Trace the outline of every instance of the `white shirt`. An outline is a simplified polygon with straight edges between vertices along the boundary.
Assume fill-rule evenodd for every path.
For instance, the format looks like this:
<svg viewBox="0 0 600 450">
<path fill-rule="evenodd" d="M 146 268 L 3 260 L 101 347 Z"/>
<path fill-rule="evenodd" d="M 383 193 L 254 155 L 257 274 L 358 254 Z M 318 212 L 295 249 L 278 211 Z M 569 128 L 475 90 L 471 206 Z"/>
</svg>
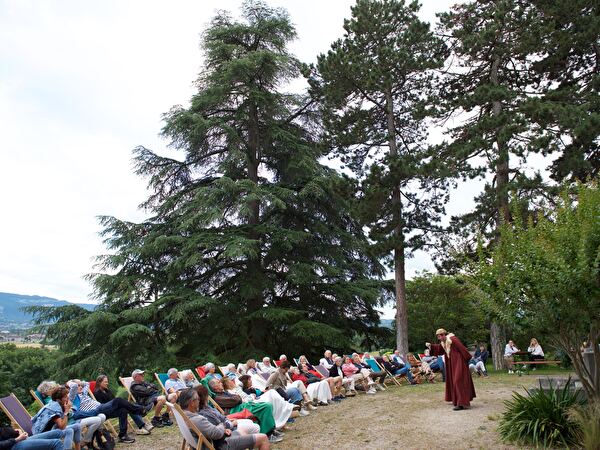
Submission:
<svg viewBox="0 0 600 450">
<path fill-rule="evenodd" d="M 261 363 L 260 368 L 263 373 L 267 373 L 270 374 L 276 371 L 277 369 L 277 368 L 271 365 L 268 365 L 268 366 L 263 363 Z"/>
<path fill-rule="evenodd" d="M 532 354 L 533 355 L 540 356 L 544 356 L 544 353 L 542 349 L 541 345 L 538 344 L 537 346 L 528 348 L 528 352 Z"/>
<path fill-rule="evenodd" d="M 511 346 L 510 344 L 506 344 L 505 349 L 504 356 L 508 357 L 519 351 L 519 349 L 515 346 Z"/>
<path fill-rule="evenodd" d="M 322 357 L 319 362 L 321 366 L 322 366 L 329 370 L 333 365 L 333 364 L 328 363 L 325 357 Z"/>
</svg>

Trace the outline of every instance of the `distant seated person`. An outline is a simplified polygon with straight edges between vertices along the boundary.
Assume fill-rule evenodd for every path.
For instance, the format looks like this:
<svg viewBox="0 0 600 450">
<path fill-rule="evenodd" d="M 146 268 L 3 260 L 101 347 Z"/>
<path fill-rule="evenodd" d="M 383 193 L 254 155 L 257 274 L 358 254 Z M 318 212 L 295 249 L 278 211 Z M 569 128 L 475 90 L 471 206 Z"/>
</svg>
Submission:
<svg viewBox="0 0 600 450">
<path fill-rule="evenodd" d="M 52 394 L 61 386 L 57 382 L 53 381 L 45 380 L 39 384 L 36 390 L 40 395 L 43 403 L 48 404 L 52 399 Z"/>
<path fill-rule="evenodd" d="M 231 363 L 226 366 L 226 370 L 225 375 L 229 378 L 233 380 L 235 380 L 239 379 L 240 375 L 235 365 L 236 364 Z"/>
<path fill-rule="evenodd" d="M 143 407 L 145 414 L 153 408 L 154 408 L 154 416 L 151 421 L 152 425 L 158 428 L 162 427 L 165 425 L 172 425 L 168 412 L 161 414 L 163 407 L 166 407 L 166 397 L 160 394 L 160 390 L 155 384 L 146 382 L 144 379 L 144 375 L 145 371 L 136 368 L 132 373 L 133 381 L 130 387 L 130 391 L 137 403 Z"/>
<path fill-rule="evenodd" d="M 261 369 L 263 373 L 271 374 L 277 370 L 277 368 L 272 365 L 271 362 L 270 358 L 267 356 L 265 356 L 262 361 L 262 365 Z"/>
<path fill-rule="evenodd" d="M 222 378 L 222 375 L 216 372 L 216 366 L 212 363 L 210 362 L 205 364 L 204 368 L 206 373 L 205 379 L 209 380 L 213 378 L 220 379 Z"/>
<path fill-rule="evenodd" d="M 445 371 L 444 356 L 430 356 L 430 349 L 426 349 L 424 353 L 426 355 L 422 359 L 422 361 L 429 364 L 430 369 L 434 372 L 440 372 L 442 375 L 442 381 L 445 381 Z"/>
<path fill-rule="evenodd" d="M 481 343 L 475 352 L 472 358 L 468 363 L 470 371 L 479 375 L 477 376 L 482 376 L 487 377 L 488 375 L 485 365 L 488 357 L 488 352 L 484 343 Z"/>
<path fill-rule="evenodd" d="M 306 389 L 310 400 L 321 405 L 327 405 L 328 403 L 333 397 L 329 384 L 326 380 L 323 380 L 312 373 L 310 371 L 305 363 L 300 363 L 298 367 L 291 368 L 289 372 L 291 377 L 292 381 L 301 381 Z"/>
<path fill-rule="evenodd" d="M 116 398 L 115 397 L 112 391 L 109 387 L 109 381 L 106 375 L 97 376 L 95 388 L 93 393 L 96 400 L 103 404 L 108 403 Z M 154 428 L 151 424 L 146 424 L 140 414 L 130 413 L 130 416 L 137 426 L 136 434 L 141 435 L 145 435 L 150 434 L 150 431 Z"/>
<path fill-rule="evenodd" d="M 353 363 L 352 359 L 348 356 L 346 356 L 343 361 L 341 368 L 344 374 L 344 378 L 351 378 L 354 380 L 356 388 L 361 387 L 369 394 L 376 394 L 376 389 L 372 386 L 375 384 L 369 377 L 369 372 Z"/>
<path fill-rule="evenodd" d="M 212 440 L 215 449 L 240 450 L 251 448 L 258 448 L 262 450 L 270 449 L 270 445 L 267 436 L 263 434 L 240 435 L 238 432 L 226 427 L 224 423 L 214 425 L 205 417 L 198 413 L 200 406 L 200 398 L 196 389 L 184 390 L 179 397 L 178 402 L 185 414 L 190 420 L 206 438 Z"/>
<path fill-rule="evenodd" d="M 407 365 L 407 363 L 402 356 L 399 350 L 396 349 L 391 357 L 391 361 L 392 361 L 398 364 Z"/>
<path fill-rule="evenodd" d="M 181 376 L 187 388 L 194 388 L 200 384 L 194 375 L 191 370 L 188 369 L 181 372 Z"/>
<path fill-rule="evenodd" d="M 324 353 L 324 357 L 320 359 L 319 363 L 328 370 L 332 368 L 334 364 L 334 359 L 331 351 L 327 349 Z"/>
<path fill-rule="evenodd" d="M 381 370 L 374 371 L 369 364 L 365 362 L 368 359 L 370 359 L 370 355 L 367 353 L 363 354 L 364 361 L 362 361 L 357 353 L 353 353 L 352 358 L 354 364 L 358 367 L 365 371 L 365 375 L 367 374 L 374 381 L 373 388 L 381 390 L 385 390 L 384 382 L 386 377 L 385 371 Z"/>
<path fill-rule="evenodd" d="M 60 438 L 61 432 L 63 430 L 56 430 L 36 435 L 30 437 L 26 432 L 9 427 L 0 427 L 0 449 L 5 450 L 64 450 L 64 445 Z"/>
<path fill-rule="evenodd" d="M 386 370 L 393 375 L 396 376 L 404 375 L 407 379 L 411 385 L 415 385 L 416 383 L 410 369 L 410 366 L 391 361 L 387 355 L 383 355 L 382 358 L 383 365 Z"/>
<path fill-rule="evenodd" d="M 167 398 L 169 402 L 174 403 L 176 402 L 180 392 L 183 390 L 187 389 L 187 384 L 179 378 L 179 374 L 177 368 L 170 368 L 167 373 L 169 378 L 165 383 L 165 389 L 167 393 Z"/>
<path fill-rule="evenodd" d="M 529 361 L 533 361 L 544 360 L 544 353 L 541 346 L 538 342 L 536 338 L 532 338 L 530 342 L 529 346 L 527 350 L 529 354 Z M 532 369 L 535 370 L 535 367 Z"/>
<path fill-rule="evenodd" d="M 343 387 L 345 388 L 345 396 L 352 396 L 356 395 L 355 384 L 355 380 L 351 377 L 347 377 L 342 370 L 343 358 L 336 355 L 332 355 L 333 360 L 334 362 L 333 366 L 329 370 L 329 376 L 331 379 L 342 380 Z"/>
<path fill-rule="evenodd" d="M 514 371 L 514 354 L 520 351 L 516 346 L 513 341 L 514 340 L 509 340 L 505 347 L 504 356 L 504 360 L 509 374 L 512 374 Z"/>
</svg>

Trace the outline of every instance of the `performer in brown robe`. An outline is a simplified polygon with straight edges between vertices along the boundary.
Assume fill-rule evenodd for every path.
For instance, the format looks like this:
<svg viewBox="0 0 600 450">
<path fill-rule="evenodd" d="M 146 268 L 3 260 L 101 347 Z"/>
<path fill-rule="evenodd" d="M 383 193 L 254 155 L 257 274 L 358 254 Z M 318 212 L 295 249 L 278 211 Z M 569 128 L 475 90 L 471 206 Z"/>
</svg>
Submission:
<svg viewBox="0 0 600 450">
<path fill-rule="evenodd" d="M 445 400 L 453 402 L 454 410 L 462 410 L 470 406 L 470 401 L 476 397 L 475 391 L 470 371 L 468 367 L 468 362 L 471 358 L 471 355 L 467 349 L 457 337 L 443 329 L 437 329 L 436 334 L 440 344 L 434 344 L 426 343 L 426 346 L 430 348 L 430 355 L 445 355 L 445 369 L 446 373 L 445 390 Z"/>
</svg>

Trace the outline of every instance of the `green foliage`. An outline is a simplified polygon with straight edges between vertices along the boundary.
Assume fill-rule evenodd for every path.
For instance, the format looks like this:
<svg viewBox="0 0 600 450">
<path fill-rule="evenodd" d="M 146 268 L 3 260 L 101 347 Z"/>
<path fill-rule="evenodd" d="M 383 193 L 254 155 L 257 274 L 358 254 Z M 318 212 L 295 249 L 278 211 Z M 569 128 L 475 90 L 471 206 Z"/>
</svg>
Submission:
<svg viewBox="0 0 600 450">
<path fill-rule="evenodd" d="M 578 425 L 577 442 L 584 450 L 600 450 L 600 403 L 596 402 L 590 402 L 586 405 L 572 408 L 570 414 L 571 419 Z"/>
<path fill-rule="evenodd" d="M 500 420 L 498 430 L 503 440 L 520 444 L 548 447 L 554 447 L 559 445 L 568 447 L 574 444 L 579 430 L 577 422 L 571 417 L 570 410 L 575 406 L 579 406 L 584 403 L 581 392 L 573 390 L 570 381 L 561 389 L 551 389 L 547 391 L 543 390 L 540 381 L 540 389 L 532 390 L 526 390 L 527 395 L 523 395 L 517 392 L 513 393 L 512 399 L 505 402 L 506 408 Z"/>
<path fill-rule="evenodd" d="M 484 305 L 508 324 L 516 317 L 525 322 L 532 332 L 540 332 L 552 337 L 552 343 L 568 354 L 590 397 L 594 398 L 600 394 L 600 378 L 586 372 L 582 366 L 579 348 L 584 341 L 592 342 L 592 348 L 596 348 L 600 340 L 600 267 L 600 191 L 596 183 L 579 184 L 574 191 L 564 190 L 556 208 L 543 210 L 535 217 L 525 222 L 517 215 L 514 225 L 502 227 L 500 241 L 489 258 L 482 256 L 474 274 L 474 280 L 479 289 L 478 293 Z"/>
<path fill-rule="evenodd" d="M 102 217 L 103 235 L 110 254 L 99 257 L 98 272 L 89 277 L 102 304 L 92 314 L 79 310 L 39 310 L 38 321 L 58 320 L 48 328 L 48 335 L 65 351 L 58 364 L 67 372 L 90 373 L 98 360 L 112 373 L 128 373 L 135 367 L 148 368 L 238 358 L 282 352 L 320 354 L 326 344 L 352 339 L 354 334 L 369 335 L 378 331 L 378 314 L 374 307 L 380 304 L 382 267 L 371 253 L 362 226 L 355 216 L 355 184 L 318 162 L 327 153 L 316 132 L 314 101 L 307 96 L 283 92 L 282 87 L 300 75 L 301 64 L 286 49 L 296 33 L 286 12 L 259 1 L 245 1 L 240 21 L 225 12 L 219 12 L 202 35 L 204 66 L 196 83 L 197 90 L 188 106 L 175 106 L 164 117 L 163 135 L 179 153 L 180 159 L 165 158 L 142 146 L 135 150 L 136 173 L 147 178 L 151 194 L 143 206 L 151 215 L 144 223 L 130 223 L 111 217 Z"/>
<path fill-rule="evenodd" d="M 474 344 L 487 341 L 488 333 L 486 329 L 485 313 L 481 309 L 476 299 L 472 294 L 468 285 L 459 277 L 448 276 L 425 273 L 407 282 L 407 286 L 409 333 L 409 343 L 412 351 L 422 351 L 425 342 L 432 341 L 436 329 L 442 327 L 456 334 L 466 345 Z"/>
<path fill-rule="evenodd" d="M 45 348 L 18 348 L 12 344 L 2 344 L 0 347 L 0 398 L 14 393 L 24 405 L 29 405 L 32 401 L 29 390 L 36 387 L 38 383 L 45 379 L 53 379 L 55 372 L 55 359 L 58 352 Z M 1 423 L 5 418 L 3 413 L 0 418 Z"/>
<path fill-rule="evenodd" d="M 405 295 L 405 259 L 411 251 L 426 247 L 432 232 L 439 231 L 438 223 L 447 199 L 448 173 L 426 143 L 426 118 L 433 102 L 431 88 L 435 69 L 440 68 L 447 53 L 444 43 L 431 32 L 428 24 L 418 19 L 419 3 L 401 0 L 358 0 L 351 10 L 351 18 L 344 21 L 345 37 L 333 43 L 327 54 L 318 56 L 317 72 L 311 81 L 313 92 L 322 102 L 326 137 L 342 162 L 350 168 L 361 182 L 361 190 L 359 207 L 363 221 L 369 228 L 369 236 L 374 243 L 374 251 L 395 271 L 398 332 L 398 348 L 407 351 L 407 331 Z"/>
</svg>

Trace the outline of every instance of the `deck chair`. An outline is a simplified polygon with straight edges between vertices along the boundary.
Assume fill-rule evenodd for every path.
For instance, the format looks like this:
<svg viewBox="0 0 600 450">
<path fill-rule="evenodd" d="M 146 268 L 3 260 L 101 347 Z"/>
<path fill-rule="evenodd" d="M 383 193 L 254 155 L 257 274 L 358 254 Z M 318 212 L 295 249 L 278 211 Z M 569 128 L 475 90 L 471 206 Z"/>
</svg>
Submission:
<svg viewBox="0 0 600 450">
<path fill-rule="evenodd" d="M 281 364 L 281 360 L 275 360 L 274 363 L 276 367 L 279 367 Z"/>
<path fill-rule="evenodd" d="M 169 378 L 167 373 L 154 373 L 155 378 L 157 381 L 159 386 L 160 386 L 166 396 L 168 394 L 165 385 L 166 382 Z"/>
<path fill-rule="evenodd" d="M 218 368 L 224 377 L 228 375 L 226 375 L 227 373 L 227 366 L 218 366 Z"/>
<path fill-rule="evenodd" d="M 118 437 L 118 433 L 116 427 L 115 429 L 115 424 L 118 424 L 118 418 L 111 419 L 107 419 L 104 423 L 105 428 L 116 438 Z M 87 383 L 89 383 L 89 394 L 92 399 L 97 400 L 93 393 L 95 389 L 96 385 L 96 380 L 92 380 Z M 128 415 L 128 425 L 132 430 L 136 430 L 137 428 Z"/>
<path fill-rule="evenodd" d="M 323 366 L 319 364 L 320 365 L 314 366 L 315 370 L 319 372 L 324 378 L 328 378 L 329 376 L 329 370 Z"/>
<path fill-rule="evenodd" d="M 195 368 L 195 370 L 200 379 L 202 379 L 206 377 L 206 372 L 203 366 L 199 366 Z"/>
<path fill-rule="evenodd" d="M 10 395 L 2 398 L 0 398 L 0 407 L 10 420 L 13 428 L 17 428 L 22 430 L 31 436 L 32 434 L 32 425 L 31 416 L 16 396 L 11 393 Z"/>
<path fill-rule="evenodd" d="M 299 358 L 293 358 L 293 360 L 297 367 L 299 366 Z"/>
<path fill-rule="evenodd" d="M 237 367 L 239 373 L 243 375 L 247 374 L 247 369 L 248 369 L 246 364 L 244 363 L 239 363 Z"/>
<path fill-rule="evenodd" d="M 180 449 L 183 450 L 189 449 L 196 450 L 200 450 L 204 448 L 211 450 L 215 450 L 211 440 L 207 439 L 198 429 L 185 414 L 184 412 L 178 404 L 174 404 L 167 402 L 167 406 L 174 416 L 183 439 Z"/>
<path fill-rule="evenodd" d="M 384 384 L 391 383 L 399 386 L 401 384 L 398 378 L 406 377 L 403 375 L 399 375 L 395 376 L 388 371 L 381 365 L 379 363 L 376 359 L 372 358 L 364 360 L 374 372 L 384 371 L 387 375 L 386 379 L 384 380 Z"/>
<path fill-rule="evenodd" d="M 33 398 L 36 404 L 37 404 L 41 407 L 45 406 L 44 405 L 42 396 L 40 392 L 36 390 L 30 389 L 30 394 Z"/>
<path fill-rule="evenodd" d="M 194 376 L 195 381 L 199 383 L 198 377 L 193 372 L 191 369 L 185 369 L 179 372 L 179 376 L 182 380 L 183 381 L 184 380 L 184 376 L 189 372 L 190 373 Z M 222 408 L 209 396 L 208 397 L 208 402 L 210 406 L 216 409 L 222 414 L 224 414 L 224 412 Z"/>
<path fill-rule="evenodd" d="M 131 385 L 133 382 L 133 378 L 131 377 L 119 377 L 119 380 L 128 393 L 128 401 L 136 403 L 136 399 L 134 397 L 131 393 L 130 389 Z"/>
</svg>

